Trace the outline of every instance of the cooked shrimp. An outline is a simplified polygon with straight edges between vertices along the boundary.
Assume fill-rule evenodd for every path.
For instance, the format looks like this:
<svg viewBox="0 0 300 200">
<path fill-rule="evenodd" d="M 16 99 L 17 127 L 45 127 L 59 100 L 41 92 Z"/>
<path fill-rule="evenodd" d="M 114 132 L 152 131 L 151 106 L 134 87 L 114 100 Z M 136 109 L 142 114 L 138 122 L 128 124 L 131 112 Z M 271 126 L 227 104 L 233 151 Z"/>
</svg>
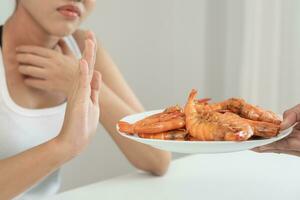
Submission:
<svg viewBox="0 0 300 200">
<path fill-rule="evenodd" d="M 186 130 L 184 129 L 177 129 L 179 130 L 174 130 L 160 133 L 148 134 L 143 133 L 139 133 L 138 136 L 142 138 L 152 139 L 167 140 L 178 140 L 183 141 L 185 138 L 187 134 Z"/>
<path fill-rule="evenodd" d="M 240 114 L 243 117 L 248 118 L 250 119 L 243 119 L 253 128 L 254 132 L 254 135 L 266 138 L 270 138 L 278 135 L 278 134 L 280 130 L 280 126 L 276 120 L 272 122 L 274 123 L 266 122 L 264 121 L 273 121 L 267 119 L 274 119 L 278 118 L 275 114 L 269 111 L 265 111 L 260 108 L 256 107 L 246 103 L 245 104 L 245 100 L 232 98 L 228 100 L 220 103 L 210 104 L 210 106 L 207 102 L 211 99 L 202 99 L 197 101 L 196 108 L 198 110 L 204 110 L 203 106 L 205 105 L 205 109 L 208 109 L 213 111 L 217 111 L 221 113 L 227 113 L 231 112 Z M 264 116 L 260 114 L 260 118 L 256 117 L 255 118 L 253 114 L 242 114 L 247 112 L 246 111 L 249 111 L 255 109 L 254 113 L 265 113 Z M 268 114 L 269 114 L 273 116 L 274 117 L 265 117 L 267 113 Z M 242 105 L 242 104 L 246 106 L 245 107 L 241 109 Z M 260 119 L 260 121 L 256 121 L 253 119 Z M 258 108 L 260 111 L 256 110 Z"/>
<path fill-rule="evenodd" d="M 194 137 L 189 134 L 185 137 L 185 141 L 202 141 L 199 139 Z"/>
<path fill-rule="evenodd" d="M 141 134 L 139 133 L 146 134 L 151 134 L 164 132 L 177 129 L 183 128 L 185 125 L 185 121 L 184 114 L 179 106 L 173 106 L 160 113 L 152 115 L 133 124 L 121 121 L 118 124 L 121 132 L 127 133 L 130 134 L 136 134 L 134 133 Z"/>
<path fill-rule="evenodd" d="M 237 98 L 231 98 L 222 102 L 207 105 L 207 109 L 210 109 L 216 111 L 228 110 L 239 115 L 240 116 L 247 119 L 258 121 L 267 122 L 280 125 L 279 124 L 281 123 L 281 119 L 274 113 L 270 111 L 265 110 L 257 106 L 252 105 L 246 102 L 245 100 Z M 203 102 L 201 102 L 196 105 L 197 109 L 198 110 L 203 109 Z"/>
<path fill-rule="evenodd" d="M 234 114 L 230 113 L 221 114 L 221 113 L 207 109 L 207 107 L 203 104 L 198 104 L 198 109 L 200 105 L 202 105 L 200 109 L 196 110 L 196 102 L 195 98 L 197 93 L 197 91 L 193 89 L 189 96 L 188 101 L 186 105 L 184 110 L 186 118 L 186 128 L 190 135 L 200 140 L 207 141 L 219 141 L 223 140 L 230 141 L 243 141 L 249 139 L 253 134 L 253 130 L 249 124 L 244 121 L 238 116 Z"/>
<path fill-rule="evenodd" d="M 245 119 L 253 129 L 254 130 L 254 134 L 255 136 L 259 136 L 265 138 L 269 138 L 274 137 L 278 135 L 280 130 L 280 125 L 275 124 L 266 122 L 256 121 Z"/>
</svg>

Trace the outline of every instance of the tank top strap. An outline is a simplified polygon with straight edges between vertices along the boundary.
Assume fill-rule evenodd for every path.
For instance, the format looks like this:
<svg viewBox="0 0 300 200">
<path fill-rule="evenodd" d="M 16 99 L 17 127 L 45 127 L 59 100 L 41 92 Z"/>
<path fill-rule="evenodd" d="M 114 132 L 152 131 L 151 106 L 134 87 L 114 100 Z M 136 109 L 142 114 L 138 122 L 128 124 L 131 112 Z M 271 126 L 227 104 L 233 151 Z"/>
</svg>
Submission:
<svg viewBox="0 0 300 200">
<path fill-rule="evenodd" d="M 67 44 L 78 60 L 79 59 L 83 56 L 82 55 L 80 49 L 75 39 L 71 34 L 70 36 L 64 37 L 64 40 Z"/>
</svg>

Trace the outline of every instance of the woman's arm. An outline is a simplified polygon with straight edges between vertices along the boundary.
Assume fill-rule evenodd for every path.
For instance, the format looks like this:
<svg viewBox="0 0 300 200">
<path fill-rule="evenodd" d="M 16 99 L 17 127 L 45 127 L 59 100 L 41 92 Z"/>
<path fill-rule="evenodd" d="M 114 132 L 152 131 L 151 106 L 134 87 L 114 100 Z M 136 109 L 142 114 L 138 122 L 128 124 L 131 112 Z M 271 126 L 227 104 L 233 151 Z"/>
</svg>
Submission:
<svg viewBox="0 0 300 200">
<path fill-rule="evenodd" d="M 129 106 L 135 111 L 138 112 L 142 112 L 145 110 L 144 109 L 142 105 L 132 90 L 129 86 L 116 65 L 113 61 L 110 56 L 102 46 L 98 41 L 98 43 L 96 61 L 95 70 L 99 71 L 102 75 L 103 82 L 105 82 L 107 86 Z M 80 30 L 79 30 L 75 32 L 74 36 L 81 50 L 81 52 L 84 47 L 84 42 L 83 44 L 84 36 L 84 31 Z"/>
<path fill-rule="evenodd" d="M 144 108 L 132 90 L 127 83 L 117 67 L 113 61 L 110 56 L 103 47 L 99 45 L 98 47 L 96 64 L 95 69 L 102 73 L 103 79 L 107 86 L 128 105 L 135 111 L 138 112 L 143 112 Z"/>
<path fill-rule="evenodd" d="M 88 144 L 92 135 L 95 133 L 98 124 L 99 116 L 99 97 L 101 81 L 101 77 L 99 73 L 93 71 L 95 52 L 95 45 L 91 39 L 87 39 L 86 42 L 86 50 L 83 58 L 80 62 L 80 65 L 74 78 L 72 86 L 69 91 L 66 112 L 62 129 L 59 135 L 50 141 L 6 159 L 0 160 L 0 199 L 12 199 L 28 189 L 43 178 L 67 161 L 78 155 Z M 88 38 L 93 38 L 92 34 L 88 33 Z"/>
<path fill-rule="evenodd" d="M 63 149 L 54 139 L 48 142 L 26 151 L 17 155 L 0 161 L 0 199 L 11 199 L 17 196 L 25 191 L 40 180 L 55 170 L 64 163 L 70 158 L 68 154 Z"/>
<path fill-rule="evenodd" d="M 171 158 L 171 153 L 167 152 L 153 148 L 147 145 L 142 144 L 125 138 L 119 135 L 116 129 L 116 125 L 119 120 L 123 117 L 132 114 L 136 112 L 130 107 L 118 96 L 109 88 L 103 82 L 100 92 L 100 96 L 99 103 L 100 101 L 101 114 L 100 121 L 130 162 L 136 167 L 141 170 L 148 171 L 156 175 L 163 175 L 167 171 Z"/>
<path fill-rule="evenodd" d="M 98 42 L 97 54 L 95 68 L 98 71 L 102 74 L 103 82 L 100 95 L 101 116 L 100 121 L 130 162 L 136 167 L 143 170 L 151 172 L 157 175 L 162 175 L 167 171 L 171 158 L 171 153 L 153 148 L 149 146 L 132 141 L 122 137 L 117 132 L 115 125 L 124 116 L 144 111 L 143 107 L 130 88 L 114 63 L 108 54 Z M 77 31 L 74 35 L 81 49 L 83 48 L 84 31 Z"/>
</svg>

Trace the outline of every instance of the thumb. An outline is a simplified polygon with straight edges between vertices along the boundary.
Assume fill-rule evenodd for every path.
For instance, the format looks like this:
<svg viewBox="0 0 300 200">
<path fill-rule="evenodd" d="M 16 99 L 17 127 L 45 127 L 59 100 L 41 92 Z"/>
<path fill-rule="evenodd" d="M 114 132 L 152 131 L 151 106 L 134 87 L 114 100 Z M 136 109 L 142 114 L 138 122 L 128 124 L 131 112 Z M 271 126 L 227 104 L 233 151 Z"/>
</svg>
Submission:
<svg viewBox="0 0 300 200">
<path fill-rule="evenodd" d="M 285 112 L 283 117 L 283 121 L 280 126 L 281 126 L 281 130 L 284 130 L 292 126 L 300 120 L 299 118 L 300 114 L 300 111 L 295 108 L 290 109 L 289 111 Z"/>
<path fill-rule="evenodd" d="M 83 55 L 83 59 L 88 63 L 89 70 L 89 74 L 92 75 L 94 69 L 95 61 L 95 44 L 92 40 L 88 39 L 85 42 L 85 47 Z"/>
</svg>

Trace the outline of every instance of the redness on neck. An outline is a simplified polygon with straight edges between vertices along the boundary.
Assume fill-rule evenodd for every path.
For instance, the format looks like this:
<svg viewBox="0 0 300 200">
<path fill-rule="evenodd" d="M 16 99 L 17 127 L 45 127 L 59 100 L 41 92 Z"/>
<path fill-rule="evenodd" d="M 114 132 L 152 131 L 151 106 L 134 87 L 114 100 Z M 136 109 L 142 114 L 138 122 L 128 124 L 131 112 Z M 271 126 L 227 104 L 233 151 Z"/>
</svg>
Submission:
<svg viewBox="0 0 300 200">
<path fill-rule="evenodd" d="M 8 41 L 7 46 L 10 50 L 14 49 L 19 46 L 24 45 L 31 45 L 40 46 L 53 49 L 57 44 L 59 40 L 59 37 L 52 36 L 47 33 L 26 10 L 20 5 L 19 5 L 17 9 L 13 15 L 9 19 L 4 26 L 3 34 L 5 38 L 2 42 Z"/>
</svg>

